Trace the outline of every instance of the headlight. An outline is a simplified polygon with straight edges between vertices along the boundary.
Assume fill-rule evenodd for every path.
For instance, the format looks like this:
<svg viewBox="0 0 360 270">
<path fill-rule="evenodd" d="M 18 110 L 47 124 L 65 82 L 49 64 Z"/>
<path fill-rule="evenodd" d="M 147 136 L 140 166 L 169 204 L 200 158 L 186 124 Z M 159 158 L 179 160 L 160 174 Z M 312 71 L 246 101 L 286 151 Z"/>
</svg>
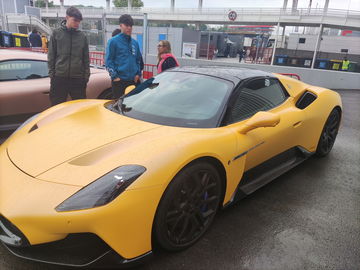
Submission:
<svg viewBox="0 0 360 270">
<path fill-rule="evenodd" d="M 104 205 L 112 201 L 118 196 L 132 183 L 141 175 L 146 171 L 145 167 L 138 165 L 126 165 L 119 167 L 105 175 L 83 188 L 79 191 L 67 199 L 62 203 L 56 207 L 56 211 L 66 211 L 86 209 L 92 208 Z"/>
</svg>

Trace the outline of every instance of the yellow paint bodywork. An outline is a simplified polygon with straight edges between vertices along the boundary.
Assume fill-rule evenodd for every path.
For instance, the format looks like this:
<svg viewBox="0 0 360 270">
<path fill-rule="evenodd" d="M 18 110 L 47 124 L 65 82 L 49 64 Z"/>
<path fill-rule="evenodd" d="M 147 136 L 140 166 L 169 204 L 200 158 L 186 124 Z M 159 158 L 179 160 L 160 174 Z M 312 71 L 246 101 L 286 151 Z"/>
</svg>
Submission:
<svg viewBox="0 0 360 270">
<path fill-rule="evenodd" d="M 32 245 L 63 239 L 70 233 L 88 232 L 96 234 L 124 258 L 130 259 L 146 253 L 152 249 L 151 236 L 153 222 L 159 202 L 168 185 L 174 177 L 184 166 L 197 159 L 207 157 L 218 163 L 225 170 L 224 205 L 231 200 L 244 172 L 278 154 L 295 146 L 300 146 L 311 152 L 315 151 L 323 125 L 332 109 L 337 106 L 341 107 L 341 101 L 338 94 L 323 88 L 315 87 L 278 75 L 290 95 L 284 103 L 269 111 L 279 117 L 280 121 L 275 127 L 256 128 L 243 134 L 240 132 L 251 119 L 220 128 L 198 129 L 164 126 L 129 118 L 107 110 L 103 105 L 108 101 L 98 100 L 74 101 L 56 106 L 42 113 L 11 136 L 0 148 L 0 214 L 8 219 L 23 232 Z M 86 210 L 58 212 L 54 208 L 85 186 L 96 180 L 115 168 L 127 164 L 138 164 L 146 167 L 146 172 L 142 175 L 112 202 L 104 206 Z M 294 105 L 302 93 L 307 90 L 319 96 L 317 100 L 304 110 L 297 109 Z M 240 154 L 247 151 L 247 154 L 235 159 Z M 37 129 L 29 132 L 36 123 Z"/>
</svg>

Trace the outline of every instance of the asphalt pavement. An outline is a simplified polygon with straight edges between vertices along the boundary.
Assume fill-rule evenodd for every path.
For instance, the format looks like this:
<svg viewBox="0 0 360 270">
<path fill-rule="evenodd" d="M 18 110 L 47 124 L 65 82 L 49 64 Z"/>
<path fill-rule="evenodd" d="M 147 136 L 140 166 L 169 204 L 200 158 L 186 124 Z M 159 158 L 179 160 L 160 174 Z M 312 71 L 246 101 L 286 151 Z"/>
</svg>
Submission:
<svg viewBox="0 0 360 270">
<path fill-rule="evenodd" d="M 344 107 L 342 125 L 332 152 L 325 158 L 311 158 L 233 206 L 219 213 L 208 233 L 197 243 L 187 250 L 179 253 L 157 252 L 147 264 L 133 269 L 140 270 L 184 270 L 221 270 L 265 270 L 318 269 L 355 270 L 360 269 L 360 90 L 345 90 L 340 92 Z M 0 270 L 35 270 L 70 269 L 26 261 L 12 255 L 0 244 Z"/>
</svg>

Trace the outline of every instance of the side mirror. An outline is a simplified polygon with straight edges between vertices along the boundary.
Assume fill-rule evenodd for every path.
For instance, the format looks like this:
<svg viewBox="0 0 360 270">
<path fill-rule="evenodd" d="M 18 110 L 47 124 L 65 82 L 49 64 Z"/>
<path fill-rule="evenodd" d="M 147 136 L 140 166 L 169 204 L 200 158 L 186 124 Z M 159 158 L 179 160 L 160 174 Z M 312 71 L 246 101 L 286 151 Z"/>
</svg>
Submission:
<svg viewBox="0 0 360 270">
<path fill-rule="evenodd" d="M 259 111 L 261 112 L 258 112 L 244 123 L 244 125 L 240 128 L 239 133 L 244 134 L 254 129 L 262 127 L 275 127 L 280 121 L 280 116 L 277 114 L 269 112 Z"/>
<path fill-rule="evenodd" d="M 132 91 L 132 90 L 136 88 L 136 86 L 135 85 L 131 85 L 126 88 L 124 93 L 125 95 Z"/>
</svg>

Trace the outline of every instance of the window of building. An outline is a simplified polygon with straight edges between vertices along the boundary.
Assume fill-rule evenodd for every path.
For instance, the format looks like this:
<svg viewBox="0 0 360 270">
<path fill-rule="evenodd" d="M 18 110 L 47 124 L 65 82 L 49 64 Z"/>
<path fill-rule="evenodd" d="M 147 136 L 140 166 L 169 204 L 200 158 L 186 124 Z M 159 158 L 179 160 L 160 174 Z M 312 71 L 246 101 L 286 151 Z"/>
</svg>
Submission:
<svg viewBox="0 0 360 270">
<path fill-rule="evenodd" d="M 304 44 L 306 40 L 306 38 L 299 38 L 299 43 L 303 43 Z"/>
</svg>

